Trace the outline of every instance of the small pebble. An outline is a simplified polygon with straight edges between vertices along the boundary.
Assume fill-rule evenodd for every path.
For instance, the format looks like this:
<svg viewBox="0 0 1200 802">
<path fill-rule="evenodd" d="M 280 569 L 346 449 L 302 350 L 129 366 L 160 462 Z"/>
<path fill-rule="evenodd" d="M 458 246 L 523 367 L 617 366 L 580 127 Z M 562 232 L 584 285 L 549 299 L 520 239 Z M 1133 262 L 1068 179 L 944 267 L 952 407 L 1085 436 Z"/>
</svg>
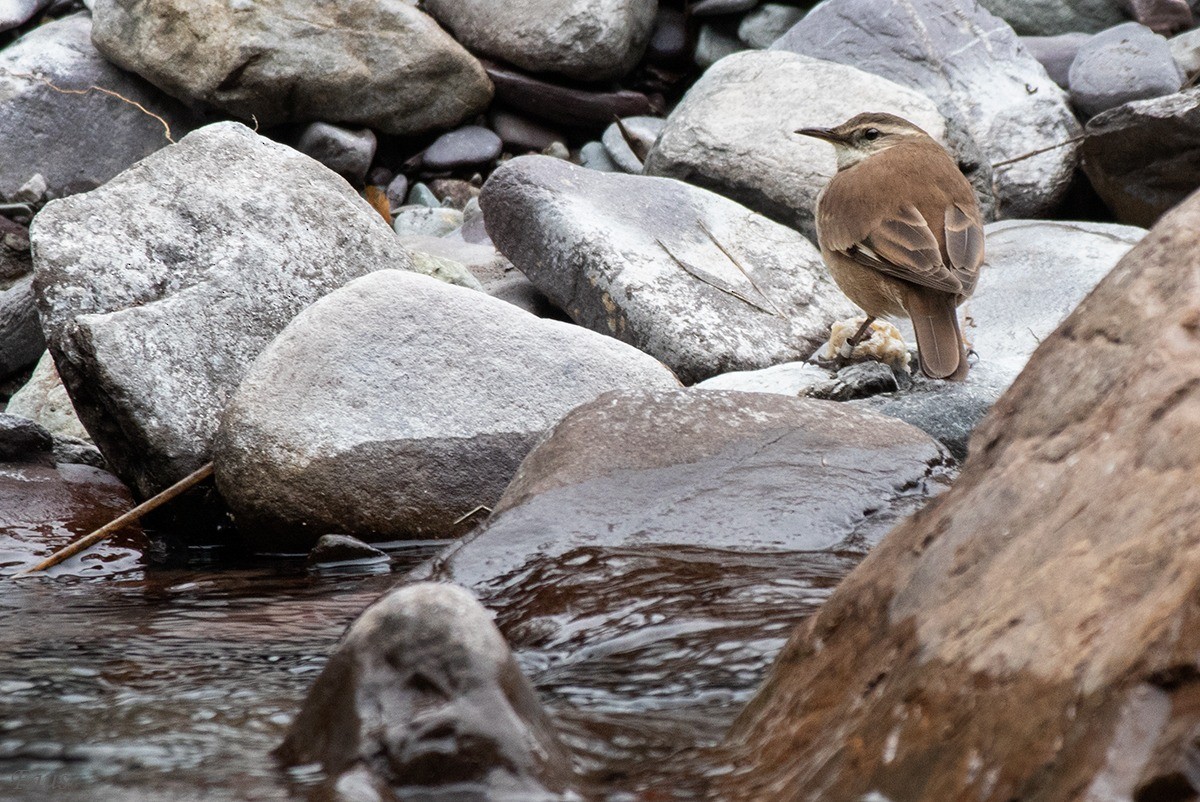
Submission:
<svg viewBox="0 0 1200 802">
<path fill-rule="evenodd" d="M 406 197 L 404 205 L 416 205 L 437 208 L 441 206 L 441 202 L 429 187 L 429 186 L 420 182 L 413 184 Z"/>
<path fill-rule="evenodd" d="M 452 170 L 464 167 L 484 166 L 498 158 L 502 151 L 502 143 L 500 137 L 490 130 L 481 126 L 466 126 L 439 136 L 425 151 L 422 158 L 422 165 L 424 169 L 435 172 Z"/>
<path fill-rule="evenodd" d="M 326 565 L 353 562 L 383 562 L 389 559 L 386 553 L 354 537 L 337 534 L 328 534 L 321 537 L 308 555 L 307 561 L 309 565 Z"/>
<path fill-rule="evenodd" d="M 601 142 L 594 141 L 585 144 L 580 151 L 580 164 L 585 167 L 602 172 L 622 172 L 612 159 L 607 150 Z"/>
<path fill-rule="evenodd" d="M 309 125 L 300 137 L 297 149 L 315 159 L 355 184 L 362 184 L 376 151 L 377 143 L 375 134 L 369 129 L 349 129 L 322 122 L 316 122 Z"/>
<path fill-rule="evenodd" d="M 461 227 L 463 220 L 463 213 L 454 209 L 439 207 L 433 208 L 422 206 L 405 206 L 396 210 L 393 223 L 393 229 L 399 236 L 422 235 L 440 237 L 450 233 Z"/>
<path fill-rule="evenodd" d="M 409 189 L 409 182 L 407 177 L 402 173 L 396 175 L 387 186 L 385 194 L 390 207 L 394 209 L 404 205 Z"/>
<path fill-rule="evenodd" d="M 629 145 L 615 122 L 604 131 L 601 140 L 613 162 L 626 173 L 641 174 L 643 167 L 643 160 Z M 665 125 L 665 119 L 646 116 L 623 118 L 622 123 L 627 131 L 633 136 L 641 153 L 647 154 Z"/>
<path fill-rule="evenodd" d="M 565 144 L 565 138 L 561 133 L 519 115 L 501 110 L 494 110 L 490 116 L 490 122 L 493 129 L 500 138 L 506 151 L 518 155 L 534 152 L 543 152 L 554 143 Z"/>
<path fill-rule="evenodd" d="M 706 22 L 701 27 L 694 56 L 695 64 L 702 68 L 706 68 L 727 56 L 747 49 L 738 37 L 738 27 L 737 23 L 722 22 Z"/>
</svg>

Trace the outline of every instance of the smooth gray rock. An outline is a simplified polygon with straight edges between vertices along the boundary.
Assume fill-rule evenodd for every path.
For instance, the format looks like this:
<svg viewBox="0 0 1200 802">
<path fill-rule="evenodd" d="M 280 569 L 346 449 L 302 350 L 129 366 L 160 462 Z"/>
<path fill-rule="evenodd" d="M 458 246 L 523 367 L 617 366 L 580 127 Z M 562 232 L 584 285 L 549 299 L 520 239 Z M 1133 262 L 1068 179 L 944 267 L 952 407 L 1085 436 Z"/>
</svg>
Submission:
<svg viewBox="0 0 1200 802">
<path fill-rule="evenodd" d="M 718 374 L 804 358 L 821 343 L 832 320 L 849 315 L 853 308 L 834 286 L 815 248 L 803 236 L 713 193 L 670 179 L 594 172 L 545 157 L 529 156 L 511 160 L 492 174 L 480 197 L 492 241 L 550 300 L 580 324 L 635 345 L 669 365 L 686 384 Z"/>
<path fill-rule="evenodd" d="M 645 59 L 648 63 L 673 68 L 687 67 L 691 65 L 691 57 L 694 44 L 689 33 L 688 19 L 683 11 L 669 6 L 660 5 L 651 36 L 646 49 Z"/>
<path fill-rule="evenodd" d="M 429 187 L 425 183 L 417 182 L 412 185 L 404 204 L 409 205 L 423 206 L 431 208 L 441 208 L 441 202 Z"/>
<path fill-rule="evenodd" d="M 0 412 L 0 463 L 40 461 L 45 461 L 53 446 L 53 438 L 50 432 L 32 420 L 10 413 Z"/>
<path fill-rule="evenodd" d="M 36 299 L 33 290 L 33 275 L 29 274 L 13 283 L 9 288 L 0 292 L 0 378 L 5 378 L 34 364 L 45 349 L 45 341 L 37 311 Z"/>
<path fill-rule="evenodd" d="M 387 186 L 385 191 L 385 195 L 391 209 L 396 209 L 404 204 L 409 188 L 409 182 L 407 177 L 402 173 L 395 176 Z"/>
<path fill-rule="evenodd" d="M 394 212 L 393 230 L 400 236 L 418 235 L 442 237 L 462 226 L 463 214 L 455 209 L 443 208 L 432 208 L 425 206 L 402 206 Z"/>
<path fill-rule="evenodd" d="M 55 434 L 52 451 L 52 457 L 55 465 L 83 465 L 108 471 L 108 464 L 103 455 L 89 440 Z"/>
<path fill-rule="evenodd" d="M 957 457 L 965 456 L 969 435 L 997 399 L 1019 375 L 1035 350 L 1147 232 L 1143 229 L 1113 224 L 1048 221 L 1003 221 L 986 226 L 986 258 L 975 294 L 960 309 L 964 336 L 978 356 L 964 383 L 933 381 L 914 375 L 912 388 L 896 394 L 876 396 L 857 403 L 910 422 L 943 442 Z M 910 324 L 906 321 L 900 322 L 907 341 L 914 342 Z"/>
<path fill-rule="evenodd" d="M 95 0 L 94 44 L 115 65 L 138 74 L 186 103 L 207 103 L 243 120 L 256 119 L 260 126 L 316 120 L 370 128 L 390 134 L 412 134 L 448 127 L 484 110 L 490 101 L 492 88 L 480 64 L 429 17 L 404 0 L 352 0 L 332 5 L 293 0 L 196 4 L 190 0 L 165 0 L 151 4 L 124 0 Z"/>
<path fill-rule="evenodd" d="M 299 310 L 351 279 L 380 268 L 410 268 L 413 261 L 378 214 L 337 175 L 297 151 L 262 138 L 238 123 L 219 123 L 195 131 L 176 145 L 152 155 L 94 192 L 50 203 L 36 218 L 31 229 L 39 308 L 47 341 L 81 419 L 121 478 L 143 496 L 151 495 L 206 463 L 220 410 L 253 359 Z"/>
<path fill-rule="evenodd" d="M 657 0 L 511 0 L 501 3 L 490 0 L 427 0 L 426 9 L 453 33 L 466 47 L 536 73 L 549 72 L 587 81 L 597 81 L 621 77 L 636 65 L 648 41 L 658 5 Z"/>
<path fill-rule="evenodd" d="M 323 122 L 315 122 L 306 127 L 299 140 L 297 149 L 356 184 L 362 183 L 375 156 L 377 141 L 375 134 L 368 128 L 353 130 Z"/>
<path fill-rule="evenodd" d="M 1076 32 L 1095 33 L 1125 21 L 1121 0 L 1040 0 L 1033 2 L 1026 0 L 979 0 L 980 5 L 1007 22 L 1018 34 L 1033 36 L 1051 36 Z"/>
<path fill-rule="evenodd" d="M 369 539 L 448 537 L 462 534 L 473 525 L 469 514 L 496 502 L 518 464 L 543 431 L 573 407 L 609 389 L 678 386 L 674 376 L 657 361 L 617 341 L 569 324 L 541 320 L 501 300 L 402 271 L 381 271 L 347 285 L 303 311 L 261 355 L 234 394 L 224 414 L 214 457 L 218 488 L 235 513 L 240 529 L 257 543 L 307 547 L 319 534 L 334 531 Z"/>
<path fill-rule="evenodd" d="M 494 109 L 488 113 L 491 127 L 500 138 L 506 151 L 518 155 L 532 152 L 542 152 L 555 143 L 565 144 L 566 139 L 560 132 L 519 115 L 499 109 Z"/>
<path fill-rule="evenodd" d="M 19 27 L 32 19 L 36 15 L 50 6 L 55 0 L 0 0 L 0 32 L 6 31 Z"/>
<path fill-rule="evenodd" d="M 826 143 L 793 133 L 805 126 L 834 126 L 867 108 L 894 113 L 915 123 L 944 144 L 948 136 L 944 119 L 934 103 L 921 93 L 852 67 L 780 51 L 754 51 L 730 56 L 707 71 L 668 117 L 664 130 L 646 160 L 645 173 L 677 178 L 723 194 L 771 218 L 801 230 L 815 241 L 814 213 L 817 196 L 837 171 L 834 149 Z"/>
<path fill-rule="evenodd" d="M 1083 168 L 1096 192 L 1121 222 L 1149 227 L 1165 212 L 1179 203 L 1200 185 L 1200 88 L 1193 87 L 1172 95 L 1129 103 L 1093 117 L 1087 124 L 1087 138 L 1083 144 Z"/>
<path fill-rule="evenodd" d="M 761 369 L 748 371 L 734 371 L 717 375 L 696 384 L 694 388 L 705 390 L 729 390 L 747 392 L 771 393 L 793 397 L 805 396 L 809 388 L 826 384 L 830 381 L 831 375 L 829 371 L 806 362 L 789 362 Z"/>
<path fill-rule="evenodd" d="M 1166 39 L 1140 24 L 1130 22 L 1095 35 L 1082 46 L 1069 71 L 1071 98 L 1078 109 L 1088 117 L 1135 100 L 1143 100 L 1176 93 L 1183 85 L 1184 75 L 1175 62 Z"/>
<path fill-rule="evenodd" d="M 78 14 L 37 27 L 0 52 L 0 142 L 6 143 L 0 164 L 0 202 L 17 200 L 23 188 L 39 175 L 45 186 L 35 202 L 93 189 L 142 158 L 171 143 L 163 121 L 169 125 L 171 137 L 180 138 L 197 123 L 196 116 L 146 82 L 109 64 L 91 43 L 92 23 L 87 14 Z M 96 91 L 77 94 L 61 92 L 39 79 L 39 75 L 60 89 L 79 90 L 95 85 L 120 94 L 133 103 Z M 131 104 L 140 103 L 150 114 Z"/>
<path fill-rule="evenodd" d="M 487 165 L 501 155 L 502 143 L 498 135 L 486 128 L 472 125 L 442 134 L 426 149 L 422 156 L 422 166 L 429 171 L 446 171 L 460 168 Z"/>
<path fill-rule="evenodd" d="M 467 591 L 449 584 L 424 583 L 399 588 L 373 604 L 352 624 L 308 694 L 277 755 L 285 765 L 321 764 L 328 789 L 362 788 L 353 799 L 410 798 L 416 785 L 441 799 L 557 801 L 572 779 L 571 761 L 552 724 L 488 613 Z"/>
<path fill-rule="evenodd" d="M 739 24 L 738 37 L 748 47 L 756 49 L 766 49 L 804 16 L 805 10 L 796 6 L 773 3 L 766 3 L 745 15 Z"/>
<path fill-rule="evenodd" d="M 1200 71 L 1200 27 L 1171 37 L 1168 42 L 1171 53 L 1177 65 L 1184 74 L 1190 77 Z"/>
<path fill-rule="evenodd" d="M 604 131 L 601 141 L 613 162 L 624 172 L 638 174 L 643 170 L 642 158 L 632 149 L 615 122 Z M 639 116 L 626 118 L 621 121 L 627 131 L 634 139 L 640 151 L 645 155 L 649 152 L 665 125 L 665 119 L 654 117 Z"/>
<path fill-rule="evenodd" d="M 689 9 L 694 16 L 700 17 L 742 13 L 754 9 L 758 4 L 760 0 L 701 0 L 691 5 Z"/>
<path fill-rule="evenodd" d="M 738 36 L 738 27 L 736 21 L 706 21 L 701 25 L 697 39 L 694 54 L 694 63 L 702 69 L 706 69 L 727 56 L 747 49 Z"/>
<path fill-rule="evenodd" d="M 586 168 L 600 172 L 609 173 L 623 172 L 615 162 L 602 142 L 593 141 L 585 144 L 580 150 L 579 156 L 581 165 Z"/>
<path fill-rule="evenodd" d="M 422 253 L 434 257 L 456 262 L 464 266 L 484 285 L 502 278 L 514 269 L 512 264 L 490 244 L 466 242 L 455 237 L 441 237 L 418 234 L 409 234 L 401 237 L 402 244 L 413 254 Z"/>
<path fill-rule="evenodd" d="M 993 177 L 998 215 L 1008 218 L 1039 217 L 1053 210 L 1067 193 L 1078 161 L 1078 145 L 1065 144 L 1081 133 L 1065 94 L 1026 50 L 1006 23 L 987 12 L 973 0 L 825 0 L 771 47 L 859 67 L 930 96 L 949 122 L 965 131 L 981 150 L 984 164 L 996 164 L 1051 146 L 1064 145 L 995 169 Z"/>
<path fill-rule="evenodd" d="M 1043 67 L 1052 80 L 1064 89 L 1069 89 L 1069 71 L 1082 45 L 1090 40 L 1091 36 L 1085 33 L 1076 32 L 1049 36 L 1022 36 L 1020 42 Z"/>
<path fill-rule="evenodd" d="M 9 400 L 6 412 L 33 420 L 55 435 L 90 442 L 90 436 L 79 419 L 54 365 L 52 358 L 48 351 L 43 353 L 29 379 Z"/>
</svg>

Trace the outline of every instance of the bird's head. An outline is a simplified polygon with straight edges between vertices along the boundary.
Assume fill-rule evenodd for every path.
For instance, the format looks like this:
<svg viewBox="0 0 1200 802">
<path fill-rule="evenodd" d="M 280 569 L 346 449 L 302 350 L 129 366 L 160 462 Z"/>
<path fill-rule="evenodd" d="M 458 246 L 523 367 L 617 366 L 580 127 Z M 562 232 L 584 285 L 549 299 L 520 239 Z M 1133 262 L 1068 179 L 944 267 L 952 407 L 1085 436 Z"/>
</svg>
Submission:
<svg viewBox="0 0 1200 802">
<path fill-rule="evenodd" d="M 916 125 L 898 116 L 886 113 L 872 112 L 860 114 L 833 128 L 801 128 L 794 133 L 825 140 L 835 147 L 839 171 L 851 167 L 869 157 L 899 144 L 916 141 L 933 141 L 925 131 Z"/>
</svg>

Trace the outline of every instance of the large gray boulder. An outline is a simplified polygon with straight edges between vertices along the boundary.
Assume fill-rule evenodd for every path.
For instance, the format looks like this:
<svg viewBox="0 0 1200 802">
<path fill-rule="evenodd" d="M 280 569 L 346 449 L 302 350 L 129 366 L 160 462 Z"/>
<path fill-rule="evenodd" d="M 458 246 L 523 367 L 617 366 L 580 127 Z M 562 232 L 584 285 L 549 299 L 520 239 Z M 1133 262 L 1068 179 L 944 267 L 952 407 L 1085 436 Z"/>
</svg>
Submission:
<svg viewBox="0 0 1200 802">
<path fill-rule="evenodd" d="M 36 202 L 96 188 L 138 160 L 171 143 L 170 137 L 180 138 L 196 124 L 196 118 L 181 105 L 141 79 L 109 64 L 91 43 L 92 22 L 88 14 L 76 14 L 36 28 L 0 52 L 0 142 L 4 142 L 4 154 L 0 162 L 0 203 L 17 200 Z M 103 87 L 105 93 L 90 87 Z"/>
<path fill-rule="evenodd" d="M 338 532 L 369 539 L 448 537 L 465 533 L 483 508 L 494 505 L 519 463 L 540 435 L 570 409 L 609 389 L 679 386 L 669 371 L 655 360 L 615 340 L 566 323 L 542 320 L 502 300 L 405 272 L 384 270 L 351 283 L 302 312 L 256 361 L 225 409 L 214 457 L 218 488 L 235 513 L 240 528 L 259 545 L 305 551 L 323 533 Z"/>
<path fill-rule="evenodd" d="M 718 192 L 780 222 L 800 229 L 815 241 L 815 208 L 817 196 L 837 171 L 833 148 L 824 142 L 793 133 L 801 127 L 838 125 L 865 109 L 894 113 L 915 123 L 946 145 L 947 126 L 935 103 L 920 92 L 850 66 L 780 51 L 753 51 L 727 56 L 707 71 L 672 112 L 660 137 L 646 159 L 646 174 L 672 177 Z"/>
<path fill-rule="evenodd" d="M 1072 100 L 1081 113 L 1088 117 L 1132 101 L 1153 98 L 1176 93 L 1183 85 L 1184 75 L 1176 63 L 1166 39 L 1140 24 L 1132 22 L 1117 26 L 1094 36 L 1081 46 L 1069 70 L 1069 83 Z"/>
<path fill-rule="evenodd" d="M 657 0 L 509 0 L 499 3 L 494 0 L 426 0 L 426 10 L 453 33 L 456 39 L 472 50 L 535 72 L 550 72 L 588 81 L 617 78 L 631 71 L 639 60 L 649 40 L 657 10 Z"/>
<path fill-rule="evenodd" d="M 311 690 L 276 755 L 287 765 L 321 764 L 330 798 L 347 799 L 340 791 L 359 788 L 353 799 L 399 798 L 391 793 L 403 788 L 408 800 L 416 786 L 426 787 L 432 798 L 451 800 L 554 802 L 572 781 L 571 761 L 528 679 L 523 674 L 488 612 L 468 592 L 450 584 L 422 583 L 399 588 L 373 604 L 351 625 Z"/>
<path fill-rule="evenodd" d="M 1081 132 L 1064 91 L 1052 81 L 1042 66 L 1024 49 L 1010 27 L 971 0 L 825 0 L 771 47 L 858 67 L 924 93 L 933 99 L 946 119 L 967 132 L 993 166 L 997 213 L 1008 218 L 1039 217 L 1055 208 L 1066 193 L 1078 160 L 1078 145 L 1068 142 Z M 1010 164 L 1001 163 L 1049 146 L 1060 146 Z"/>
<path fill-rule="evenodd" d="M 254 119 L 262 126 L 314 120 L 363 126 L 394 134 L 410 134 L 451 126 L 487 108 L 492 88 L 481 65 L 430 18 L 405 0 L 352 0 L 331 5 L 300 0 L 267 0 L 263 2 L 198 3 L 182 0 L 146 3 L 135 0 L 95 0 L 94 44 L 113 63 L 140 76 L 185 102 L 209 104 L 247 121 Z"/>
<path fill-rule="evenodd" d="M 596 172 L 547 157 L 533 156 L 512 159 L 492 174 L 480 198 L 490 236 L 500 250 L 555 304 L 580 324 L 628 342 L 665 362 L 687 384 L 715 374 L 804 358 L 825 338 L 830 322 L 854 310 L 833 284 L 814 246 L 800 234 L 713 193 L 670 179 Z"/>
<path fill-rule="evenodd" d="M 152 494 L 206 463 L 219 412 L 255 356 L 304 307 L 349 280 L 380 268 L 411 267 L 409 256 L 377 213 L 334 173 L 291 148 L 268 141 L 237 123 L 220 123 L 197 130 L 176 145 L 152 155 L 93 192 L 52 202 L 36 217 L 31 230 L 39 307 L 48 345 L 83 423 L 122 479 L 143 496 Z"/>
<path fill-rule="evenodd" d="M 1176 94 L 1128 103 L 1097 115 L 1087 123 L 1087 137 L 1083 145 L 1083 169 L 1097 193 L 1121 222 L 1149 227 L 1166 211 L 1179 203 L 1200 185 L 1200 88 L 1192 87 Z"/>
</svg>

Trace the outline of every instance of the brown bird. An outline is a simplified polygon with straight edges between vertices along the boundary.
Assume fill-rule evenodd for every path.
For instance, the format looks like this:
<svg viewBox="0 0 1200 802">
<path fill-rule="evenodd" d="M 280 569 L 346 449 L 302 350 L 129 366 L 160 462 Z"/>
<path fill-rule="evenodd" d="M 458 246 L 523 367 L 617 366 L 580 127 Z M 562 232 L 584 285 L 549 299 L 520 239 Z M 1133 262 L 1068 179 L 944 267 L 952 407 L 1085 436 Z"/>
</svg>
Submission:
<svg viewBox="0 0 1200 802">
<path fill-rule="evenodd" d="M 807 128 L 795 132 L 827 141 L 836 149 L 838 172 L 818 197 L 816 225 L 820 250 L 837 284 L 850 299 L 867 313 L 868 319 L 849 342 L 851 349 L 860 341 L 876 317 L 905 316 L 914 322 L 921 372 L 932 378 L 962 381 L 969 370 L 955 308 L 973 293 L 984 256 L 982 217 L 974 191 L 947 151 L 921 128 L 895 115 L 865 112 L 831 129 Z"/>
</svg>

